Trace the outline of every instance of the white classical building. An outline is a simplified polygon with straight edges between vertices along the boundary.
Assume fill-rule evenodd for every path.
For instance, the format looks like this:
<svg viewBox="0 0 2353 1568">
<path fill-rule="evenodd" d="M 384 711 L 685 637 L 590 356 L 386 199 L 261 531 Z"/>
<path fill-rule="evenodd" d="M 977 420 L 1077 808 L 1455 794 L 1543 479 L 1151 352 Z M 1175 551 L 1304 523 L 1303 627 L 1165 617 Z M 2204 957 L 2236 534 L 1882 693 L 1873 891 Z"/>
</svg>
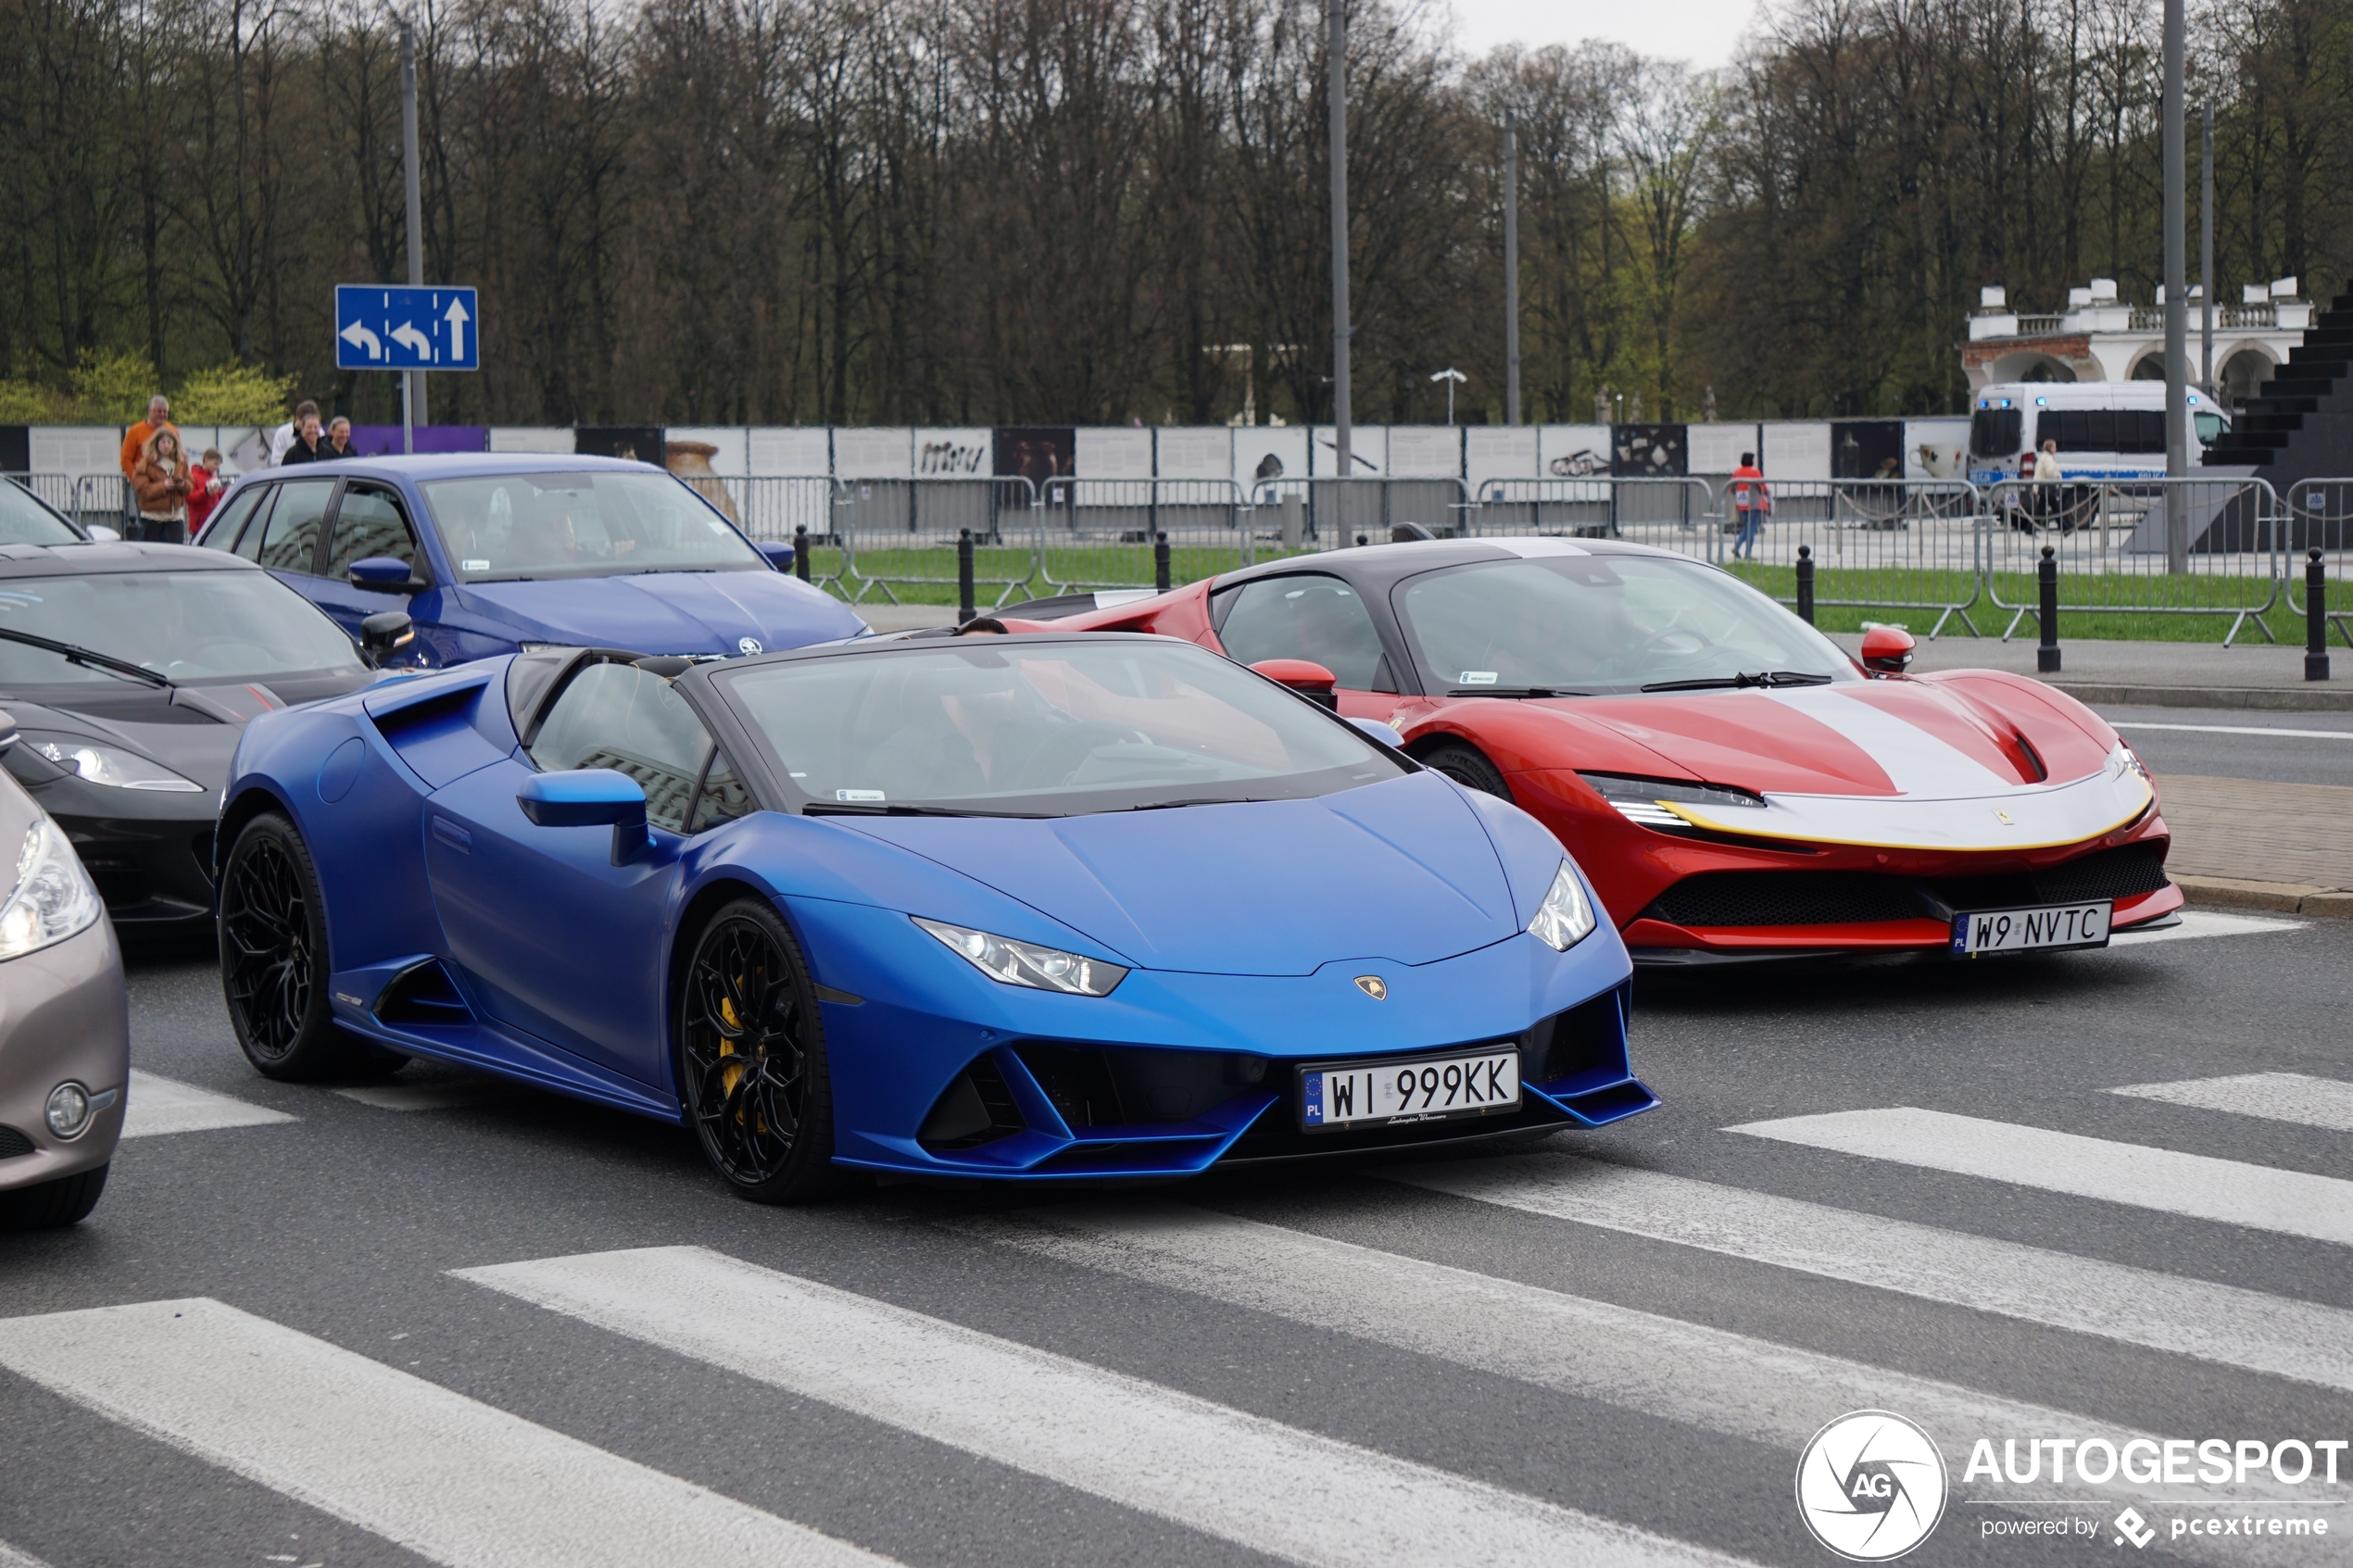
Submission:
<svg viewBox="0 0 2353 1568">
<path fill-rule="evenodd" d="M 1972 391 L 1990 383 L 2038 380 L 2065 382 L 2163 379 L 2163 300 L 2146 307 L 2120 300 L 2114 279 L 2093 279 L 2087 286 L 2070 289 L 2067 310 L 2052 314 L 2025 314 L 2008 304 L 2006 287 L 1989 286 L 1981 291 L 1981 308 L 1970 317 L 1963 364 Z M 2215 394 L 2233 409 L 2269 378 L 2310 325 L 2315 307 L 2299 296 L 2296 278 L 2284 278 L 2269 284 L 2244 285 L 2241 304 L 2215 307 L 2212 374 Z M 2202 379 L 2201 291 L 2194 286 L 2189 298 L 2189 356 L 2191 381 Z"/>
</svg>

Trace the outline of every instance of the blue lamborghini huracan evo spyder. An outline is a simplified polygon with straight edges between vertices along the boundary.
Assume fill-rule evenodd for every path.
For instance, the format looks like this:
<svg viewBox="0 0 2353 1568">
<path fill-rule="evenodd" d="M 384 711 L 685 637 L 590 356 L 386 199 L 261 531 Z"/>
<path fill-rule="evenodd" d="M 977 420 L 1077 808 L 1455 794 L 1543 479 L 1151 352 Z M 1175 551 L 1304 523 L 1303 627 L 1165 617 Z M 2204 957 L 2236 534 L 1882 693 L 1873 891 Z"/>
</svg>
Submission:
<svg viewBox="0 0 2353 1568">
<path fill-rule="evenodd" d="M 461 1063 L 694 1128 L 711 1165 L 741 1196 L 774 1202 L 811 1193 L 849 1169 L 936 1178 L 1093 1182 L 1183 1177 L 1220 1164 L 1415 1147 L 1609 1123 L 1656 1103 L 1627 1065 L 1628 954 L 1554 836 L 1510 804 L 1460 787 L 1313 703 L 1206 650 L 1158 636 L 1051 634 L 849 643 L 711 664 L 585 648 L 538 650 L 380 684 L 253 721 L 233 764 L 217 836 L 222 977 L 238 1040 L 256 1069 L 279 1079 L 335 1079 L 422 1056 Z"/>
</svg>

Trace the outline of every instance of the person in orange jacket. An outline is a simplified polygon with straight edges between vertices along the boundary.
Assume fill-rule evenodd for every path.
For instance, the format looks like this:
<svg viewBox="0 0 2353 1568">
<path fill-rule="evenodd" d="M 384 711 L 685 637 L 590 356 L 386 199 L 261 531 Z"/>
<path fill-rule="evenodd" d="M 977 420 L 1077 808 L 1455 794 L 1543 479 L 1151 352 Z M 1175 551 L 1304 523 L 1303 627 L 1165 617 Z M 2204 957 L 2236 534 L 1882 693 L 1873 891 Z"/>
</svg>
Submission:
<svg viewBox="0 0 2353 1568">
<path fill-rule="evenodd" d="M 121 470 L 126 479 L 132 478 L 150 439 L 159 430 L 169 430 L 177 440 L 181 433 L 170 422 L 168 399 L 159 394 L 151 398 L 145 420 L 128 428 L 120 451 L 120 461 Z"/>
<path fill-rule="evenodd" d="M 1740 530 L 1731 553 L 1736 558 L 1745 555 L 1754 559 L 1762 527 L 1771 509 L 1770 490 L 1755 462 L 1755 454 L 1744 452 L 1731 478 L 1730 494 L 1740 520 Z"/>
</svg>

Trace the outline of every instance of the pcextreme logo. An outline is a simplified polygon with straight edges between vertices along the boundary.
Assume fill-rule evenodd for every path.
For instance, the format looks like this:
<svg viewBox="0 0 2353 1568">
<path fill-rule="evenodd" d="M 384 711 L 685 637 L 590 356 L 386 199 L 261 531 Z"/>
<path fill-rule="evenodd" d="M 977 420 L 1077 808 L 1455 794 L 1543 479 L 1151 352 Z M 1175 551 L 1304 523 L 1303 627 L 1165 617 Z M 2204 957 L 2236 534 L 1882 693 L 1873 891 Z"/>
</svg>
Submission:
<svg viewBox="0 0 2353 1568">
<path fill-rule="evenodd" d="M 1801 1518 L 1820 1544 L 1842 1558 L 1865 1562 L 1885 1562 L 1904 1555 L 1928 1537 L 1942 1517 L 1947 1499 L 1948 1476 L 1938 1447 L 1918 1424 L 1891 1411 L 1869 1410 L 1850 1413 L 1828 1424 L 1811 1438 L 1801 1454 L 1794 1484 Z"/>
</svg>

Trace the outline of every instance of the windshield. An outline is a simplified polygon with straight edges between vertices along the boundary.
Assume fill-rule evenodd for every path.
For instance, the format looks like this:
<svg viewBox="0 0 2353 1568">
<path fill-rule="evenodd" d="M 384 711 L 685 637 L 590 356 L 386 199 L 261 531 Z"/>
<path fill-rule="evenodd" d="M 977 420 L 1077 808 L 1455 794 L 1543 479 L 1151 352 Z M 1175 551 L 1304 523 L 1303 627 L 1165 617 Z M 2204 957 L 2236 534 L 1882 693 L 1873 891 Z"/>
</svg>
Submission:
<svg viewBox="0 0 2353 1568">
<path fill-rule="evenodd" d="M 181 683 L 255 679 L 360 669 L 353 645 L 320 609 L 264 571 L 240 570 L 132 572 L 0 580 L 0 628 L 70 644 L 145 667 Z M 0 685 L 128 684 L 132 678 L 70 662 L 63 656 L 0 637 Z"/>
<path fill-rule="evenodd" d="M 1400 776 L 1405 770 L 1343 723 L 1243 668 L 1190 645 L 1122 641 L 1093 644 L 990 637 L 960 640 L 956 646 L 754 667 L 719 677 L 723 687 L 811 811 L 886 811 L 899 804 L 1019 815 L 1063 815 L 1152 806 L 1315 797 Z"/>
<path fill-rule="evenodd" d="M 0 543 L 41 546 L 85 543 L 80 533 L 15 481 L 0 482 Z"/>
<path fill-rule="evenodd" d="M 669 475 L 648 472 L 602 471 L 507 474 L 429 482 L 421 486 L 448 556 L 460 580 L 472 583 L 612 575 L 657 571 L 768 571 L 767 562 L 690 488 Z"/>
<path fill-rule="evenodd" d="M 1665 682 L 1730 681 L 1741 674 L 1788 672 L 1825 679 L 1860 679 L 1837 646 L 1781 607 L 1722 571 L 1694 561 L 1666 556 L 1560 556 L 1471 564 L 1412 579 L 1399 593 L 1399 609 L 1408 638 L 1434 691 L 1552 689 L 1565 695 L 1625 694 Z"/>
</svg>

